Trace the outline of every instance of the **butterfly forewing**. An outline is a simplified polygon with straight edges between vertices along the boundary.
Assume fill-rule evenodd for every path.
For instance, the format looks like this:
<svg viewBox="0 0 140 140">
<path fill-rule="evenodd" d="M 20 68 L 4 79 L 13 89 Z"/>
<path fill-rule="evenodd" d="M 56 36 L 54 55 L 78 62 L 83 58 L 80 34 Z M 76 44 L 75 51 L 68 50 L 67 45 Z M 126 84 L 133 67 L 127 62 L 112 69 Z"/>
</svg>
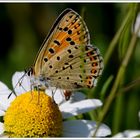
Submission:
<svg viewBox="0 0 140 140">
<path fill-rule="evenodd" d="M 78 14 L 74 11 L 70 9 L 66 9 L 58 18 L 54 24 L 51 31 L 48 36 L 44 43 L 42 48 L 39 54 L 35 63 L 35 73 L 36 75 L 40 75 L 41 74 L 45 63 L 52 57 L 57 53 L 63 50 L 69 46 L 82 45 L 86 45 L 90 43 L 90 36 L 87 27 L 85 23 L 82 19 L 79 14 Z"/>
</svg>

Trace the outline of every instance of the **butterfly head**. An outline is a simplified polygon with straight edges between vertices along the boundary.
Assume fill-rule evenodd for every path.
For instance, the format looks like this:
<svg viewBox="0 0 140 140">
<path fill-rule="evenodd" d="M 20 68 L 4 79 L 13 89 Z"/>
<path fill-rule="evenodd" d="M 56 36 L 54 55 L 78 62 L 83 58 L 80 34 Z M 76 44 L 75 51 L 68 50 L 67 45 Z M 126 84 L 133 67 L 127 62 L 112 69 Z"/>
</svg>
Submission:
<svg viewBox="0 0 140 140">
<path fill-rule="evenodd" d="M 34 67 L 32 67 L 25 71 L 25 72 L 28 76 L 30 79 L 31 84 L 31 88 L 36 88 L 40 90 L 44 90 L 49 87 L 49 78 L 46 77 L 42 74 L 41 74 L 38 76 L 35 75 Z"/>
</svg>

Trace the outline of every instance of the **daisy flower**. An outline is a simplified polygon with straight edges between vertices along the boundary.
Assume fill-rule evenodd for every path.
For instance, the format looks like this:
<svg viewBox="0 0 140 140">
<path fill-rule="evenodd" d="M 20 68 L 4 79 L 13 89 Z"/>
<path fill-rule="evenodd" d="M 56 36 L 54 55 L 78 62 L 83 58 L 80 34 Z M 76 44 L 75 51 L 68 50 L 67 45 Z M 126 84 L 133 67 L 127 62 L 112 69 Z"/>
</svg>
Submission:
<svg viewBox="0 0 140 140">
<path fill-rule="evenodd" d="M 1 118 L 0 129 L 0 136 L 3 137 L 61 137 L 92 137 L 97 127 L 96 122 L 89 120 L 85 120 L 67 119 L 69 118 L 95 109 L 101 106 L 102 102 L 96 99 L 85 99 L 85 95 L 79 92 L 73 95 L 69 101 L 65 101 L 65 100 L 60 90 L 57 90 L 54 96 L 54 99 L 56 103 L 52 102 L 52 98 L 50 96 L 50 90 L 46 90 L 46 93 L 40 91 L 38 94 L 38 91 L 30 91 L 30 80 L 26 75 L 22 80 L 22 85 L 18 86 L 15 86 L 20 78 L 23 74 L 23 72 L 16 72 L 12 78 L 12 83 L 17 97 L 13 93 L 8 99 L 9 94 L 12 92 L 4 83 L 0 82 L 0 114 Z M 111 134 L 110 128 L 106 124 L 102 124 L 97 132 L 96 137 L 104 137 Z"/>
</svg>

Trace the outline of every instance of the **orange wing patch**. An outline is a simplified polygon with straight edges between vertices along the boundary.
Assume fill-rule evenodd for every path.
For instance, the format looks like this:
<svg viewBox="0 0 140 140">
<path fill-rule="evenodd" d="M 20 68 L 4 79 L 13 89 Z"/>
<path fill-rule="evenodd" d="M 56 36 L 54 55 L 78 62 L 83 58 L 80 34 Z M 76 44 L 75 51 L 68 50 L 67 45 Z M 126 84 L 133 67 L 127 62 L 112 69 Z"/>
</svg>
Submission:
<svg viewBox="0 0 140 140">
<path fill-rule="evenodd" d="M 84 22 L 80 16 L 76 13 L 72 11 L 65 15 L 64 17 L 55 29 L 54 32 L 50 38 L 51 38 L 48 42 L 48 48 L 47 46 L 48 51 L 45 51 L 44 56 L 48 58 L 49 59 L 55 54 L 59 51 L 66 48 L 71 45 L 84 45 L 88 44 L 89 38 L 89 34 Z"/>
</svg>

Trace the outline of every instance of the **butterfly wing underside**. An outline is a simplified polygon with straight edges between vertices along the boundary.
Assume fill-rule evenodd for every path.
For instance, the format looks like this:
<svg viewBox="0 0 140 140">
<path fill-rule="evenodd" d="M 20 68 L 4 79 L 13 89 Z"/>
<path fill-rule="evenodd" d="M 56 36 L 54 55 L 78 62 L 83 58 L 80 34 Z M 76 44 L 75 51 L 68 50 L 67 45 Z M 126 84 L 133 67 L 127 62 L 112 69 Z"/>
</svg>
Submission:
<svg viewBox="0 0 140 140">
<path fill-rule="evenodd" d="M 95 86 L 96 80 L 97 79 L 99 75 L 101 75 L 103 67 L 103 60 L 98 49 L 97 48 L 90 45 L 90 37 L 87 26 L 86 25 L 82 18 L 76 12 L 71 9 L 66 9 L 58 18 L 54 24 L 50 32 L 45 40 L 36 60 L 34 66 L 35 76 L 39 76 L 41 75 L 48 78 L 50 86 L 52 86 L 63 89 L 69 90 L 87 87 L 91 88 L 91 87 Z"/>
</svg>

